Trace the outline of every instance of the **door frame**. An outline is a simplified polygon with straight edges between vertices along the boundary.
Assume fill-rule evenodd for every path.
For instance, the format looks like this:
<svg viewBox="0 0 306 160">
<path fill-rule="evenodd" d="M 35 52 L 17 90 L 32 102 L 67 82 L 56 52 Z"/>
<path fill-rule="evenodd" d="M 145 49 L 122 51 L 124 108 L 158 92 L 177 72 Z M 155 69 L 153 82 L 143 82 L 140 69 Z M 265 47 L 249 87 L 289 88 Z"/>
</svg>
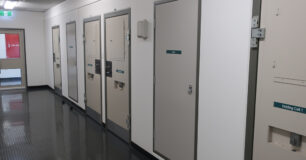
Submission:
<svg viewBox="0 0 306 160">
<path fill-rule="evenodd" d="M 24 61 L 25 75 L 24 80 L 25 78 L 25 86 L 23 87 L 17 88 L 18 89 L 28 89 L 29 87 L 28 82 L 27 67 L 27 61 L 26 46 L 26 36 L 25 29 L 23 28 L 0 28 L 0 30 L 8 30 L 15 31 L 13 30 L 21 31 L 23 32 L 23 36 L 24 50 Z M 12 87 L 14 88 L 0 89 L 3 90 L 11 90 L 16 89 L 16 88 Z"/>
<path fill-rule="evenodd" d="M 253 146 L 254 140 L 255 122 L 256 102 L 257 89 L 257 85 L 258 67 L 259 49 L 260 43 L 258 43 L 258 47 L 256 48 L 250 48 L 249 72 L 248 89 L 247 107 L 246 128 L 244 157 L 245 160 L 252 160 L 253 158 Z M 254 16 L 259 16 L 259 24 L 260 26 L 261 18 L 261 10 L 262 0 L 253 0 L 252 18 Z"/>
<path fill-rule="evenodd" d="M 104 63 L 105 65 L 107 60 L 106 57 L 106 21 L 107 19 L 125 15 L 128 15 L 129 23 L 129 32 L 130 36 L 129 49 L 129 76 L 129 85 L 128 83 L 129 91 L 129 143 L 133 142 L 132 141 L 132 125 L 131 121 L 132 117 L 132 114 L 131 109 L 132 111 L 131 104 L 131 91 L 132 87 L 131 82 L 131 59 L 132 55 L 131 48 L 132 41 L 131 36 L 131 8 L 126 8 L 128 9 L 119 10 L 117 11 L 104 14 Z M 107 107 L 108 109 L 107 100 L 107 77 L 105 76 L 104 75 L 105 79 L 105 114 L 106 118 L 105 125 L 108 130 L 107 120 L 108 118 L 107 114 L 108 116 Z M 122 139 L 121 137 L 118 138 Z"/>
<path fill-rule="evenodd" d="M 101 34 L 101 15 L 87 18 L 86 17 L 83 21 L 83 41 L 84 63 L 84 97 L 85 99 L 87 95 L 86 88 L 86 50 L 85 35 L 85 27 L 86 23 L 92 22 L 95 21 L 99 21 L 99 25 L 100 33 L 99 37 L 100 39 L 100 60 L 102 63 L 102 46 L 101 39 L 102 41 Z M 99 118 L 99 121 L 96 120 L 95 118 L 91 117 L 93 119 L 99 123 L 99 124 L 103 124 L 102 119 L 103 121 L 103 96 L 102 87 L 103 89 L 102 82 L 102 67 L 104 68 L 101 63 L 100 85 L 100 100 L 101 104 L 100 109 L 101 107 L 101 114 Z M 85 110 L 87 111 L 89 107 L 87 105 L 85 101 Z"/>
<path fill-rule="evenodd" d="M 67 34 L 68 36 L 67 31 L 67 26 L 71 24 L 74 24 L 75 26 L 75 39 L 76 55 L 76 61 L 78 57 L 77 40 L 77 25 L 75 20 L 73 21 L 69 21 L 71 22 L 66 23 L 66 43 L 67 55 L 67 75 L 68 73 L 68 48 L 69 46 L 67 45 L 68 43 Z M 79 90 L 78 81 L 79 83 L 78 76 L 79 76 L 78 71 L 78 63 L 76 64 L 77 66 L 76 70 L 77 68 L 77 99 L 75 99 L 69 96 L 69 87 L 68 88 L 68 97 L 72 99 L 73 100 L 78 103 L 79 101 Z M 68 81 L 68 86 L 69 86 L 69 82 Z"/>
<path fill-rule="evenodd" d="M 197 0 L 198 2 L 198 21 L 197 28 L 198 26 L 197 35 L 197 51 L 196 78 L 196 86 L 195 113 L 195 125 L 194 152 L 194 160 L 197 160 L 198 138 L 198 120 L 199 100 L 199 79 L 200 65 L 200 61 L 201 31 L 201 22 L 202 4 L 202 0 Z M 156 28 L 155 30 L 156 24 L 156 7 L 159 5 L 173 2 L 179 0 L 162 0 L 154 2 L 154 27 L 153 54 L 154 54 L 153 63 L 153 90 L 153 152 L 160 156 L 161 157 L 167 160 L 169 160 L 169 158 L 155 150 L 155 101 L 155 88 L 156 86 L 155 81 L 156 69 L 155 71 L 156 59 L 156 48 L 155 50 L 156 42 Z"/>
<path fill-rule="evenodd" d="M 53 71 L 54 88 L 55 92 L 61 95 L 62 95 L 62 86 L 63 88 L 62 83 L 62 62 L 60 65 L 61 69 L 60 67 L 61 81 L 61 89 L 59 90 L 56 89 L 55 84 L 55 77 L 54 62 L 54 45 L 53 38 L 54 40 L 53 33 L 53 29 L 57 29 L 58 27 L 59 31 L 59 39 L 60 43 L 59 41 L 60 47 L 59 45 L 60 49 L 60 63 L 61 61 L 62 56 L 61 53 L 62 55 L 61 50 L 61 43 L 60 30 L 61 32 L 60 27 L 60 25 L 56 25 L 54 26 L 53 26 L 51 30 L 52 36 L 52 53 Z"/>
</svg>

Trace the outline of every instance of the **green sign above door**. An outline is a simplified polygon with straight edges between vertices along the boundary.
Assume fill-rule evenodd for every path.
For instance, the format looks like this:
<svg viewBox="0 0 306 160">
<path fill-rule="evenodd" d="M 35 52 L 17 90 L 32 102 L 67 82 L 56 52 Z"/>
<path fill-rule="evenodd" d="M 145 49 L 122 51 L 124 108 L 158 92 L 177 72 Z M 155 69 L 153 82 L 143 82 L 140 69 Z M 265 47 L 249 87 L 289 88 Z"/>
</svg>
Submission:
<svg viewBox="0 0 306 160">
<path fill-rule="evenodd" d="M 8 11 L 0 10 L 0 16 L 3 17 L 5 16 L 10 17 L 12 16 L 12 11 Z"/>
</svg>

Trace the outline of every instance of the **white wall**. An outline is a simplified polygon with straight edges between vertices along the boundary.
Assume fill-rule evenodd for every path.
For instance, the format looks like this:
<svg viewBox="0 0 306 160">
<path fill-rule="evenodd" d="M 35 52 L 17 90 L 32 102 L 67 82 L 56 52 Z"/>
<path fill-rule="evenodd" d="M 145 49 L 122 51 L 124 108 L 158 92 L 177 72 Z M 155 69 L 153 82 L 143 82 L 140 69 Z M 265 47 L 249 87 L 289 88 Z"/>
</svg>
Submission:
<svg viewBox="0 0 306 160">
<path fill-rule="evenodd" d="M 153 52 L 154 44 L 154 36 L 153 38 L 154 30 L 153 26 L 154 22 L 154 0 L 132 0 L 132 36 L 132 75 L 131 73 L 132 81 L 132 140 L 140 146 L 149 152 L 153 154 L 153 72 L 154 56 Z M 148 36 L 147 40 L 138 39 L 136 34 L 137 32 L 137 21 L 147 19 L 149 23 Z"/>
<path fill-rule="evenodd" d="M 243 160 L 247 95 L 250 31 L 252 0 L 202 0 L 202 24 L 200 72 L 199 117 L 198 160 Z M 78 105 L 84 109 L 84 58 L 82 38 L 83 30 L 83 19 L 94 16 L 101 15 L 103 21 L 103 14 L 121 9 L 132 8 L 132 57 L 132 141 L 144 149 L 157 157 L 153 152 L 153 22 L 153 14 L 154 0 L 69 0 L 49 10 L 46 14 L 46 40 L 47 56 L 48 84 L 53 88 L 53 72 L 51 40 L 51 27 L 60 24 L 61 34 L 62 68 L 63 88 L 63 95 L 68 98 L 67 73 L 66 38 L 66 23 L 73 20 L 77 20 L 77 33 L 78 65 L 79 101 Z M 137 38 L 136 33 L 137 21 L 146 19 L 150 22 L 149 33 L 149 39 L 145 41 Z M 104 61 L 104 38 L 104 25 L 101 26 L 102 36 L 102 58 Z M 105 113 L 105 104 L 102 105 L 103 113 Z"/>
<path fill-rule="evenodd" d="M 45 32 L 44 27 L 45 23 L 44 18 L 44 13 L 42 12 L 15 11 L 13 11 L 13 17 L 0 17 L 0 28 L 12 28 L 25 29 L 26 53 L 27 72 L 28 86 L 38 86 L 47 84 L 46 73 L 45 41 Z"/>
<path fill-rule="evenodd" d="M 198 160 L 244 160 L 244 145 L 246 118 L 248 83 L 248 72 L 249 64 L 250 42 L 251 14 L 252 10 L 252 0 L 202 0 L 202 26 L 201 43 L 200 76 L 199 104 L 198 153 Z"/>
</svg>

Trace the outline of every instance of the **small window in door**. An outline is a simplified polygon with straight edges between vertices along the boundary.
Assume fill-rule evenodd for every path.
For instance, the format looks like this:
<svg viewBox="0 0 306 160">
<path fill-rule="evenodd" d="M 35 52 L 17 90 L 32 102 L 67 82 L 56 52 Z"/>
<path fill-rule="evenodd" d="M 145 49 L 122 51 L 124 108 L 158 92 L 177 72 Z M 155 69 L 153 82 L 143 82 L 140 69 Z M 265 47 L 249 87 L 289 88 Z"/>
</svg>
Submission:
<svg viewBox="0 0 306 160">
<path fill-rule="evenodd" d="M 14 86 L 20 86 L 22 83 L 21 73 L 21 69 L 1 69 L 0 72 L 0 85 L 1 87 Z"/>
</svg>

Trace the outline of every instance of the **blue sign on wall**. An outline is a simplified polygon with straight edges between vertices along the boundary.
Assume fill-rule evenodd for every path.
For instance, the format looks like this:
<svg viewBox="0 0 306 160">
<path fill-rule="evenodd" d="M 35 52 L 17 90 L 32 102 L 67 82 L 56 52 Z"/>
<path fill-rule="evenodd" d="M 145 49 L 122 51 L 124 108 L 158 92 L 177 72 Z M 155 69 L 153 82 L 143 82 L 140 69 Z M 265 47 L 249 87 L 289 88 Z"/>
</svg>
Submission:
<svg viewBox="0 0 306 160">
<path fill-rule="evenodd" d="M 182 51 L 180 50 L 167 50 L 166 53 L 169 54 L 182 54 Z"/>
<path fill-rule="evenodd" d="M 305 114 L 306 114 L 306 108 L 305 108 L 298 106 L 291 105 L 278 102 L 274 102 L 274 107 L 286 110 L 300 113 Z"/>
</svg>

